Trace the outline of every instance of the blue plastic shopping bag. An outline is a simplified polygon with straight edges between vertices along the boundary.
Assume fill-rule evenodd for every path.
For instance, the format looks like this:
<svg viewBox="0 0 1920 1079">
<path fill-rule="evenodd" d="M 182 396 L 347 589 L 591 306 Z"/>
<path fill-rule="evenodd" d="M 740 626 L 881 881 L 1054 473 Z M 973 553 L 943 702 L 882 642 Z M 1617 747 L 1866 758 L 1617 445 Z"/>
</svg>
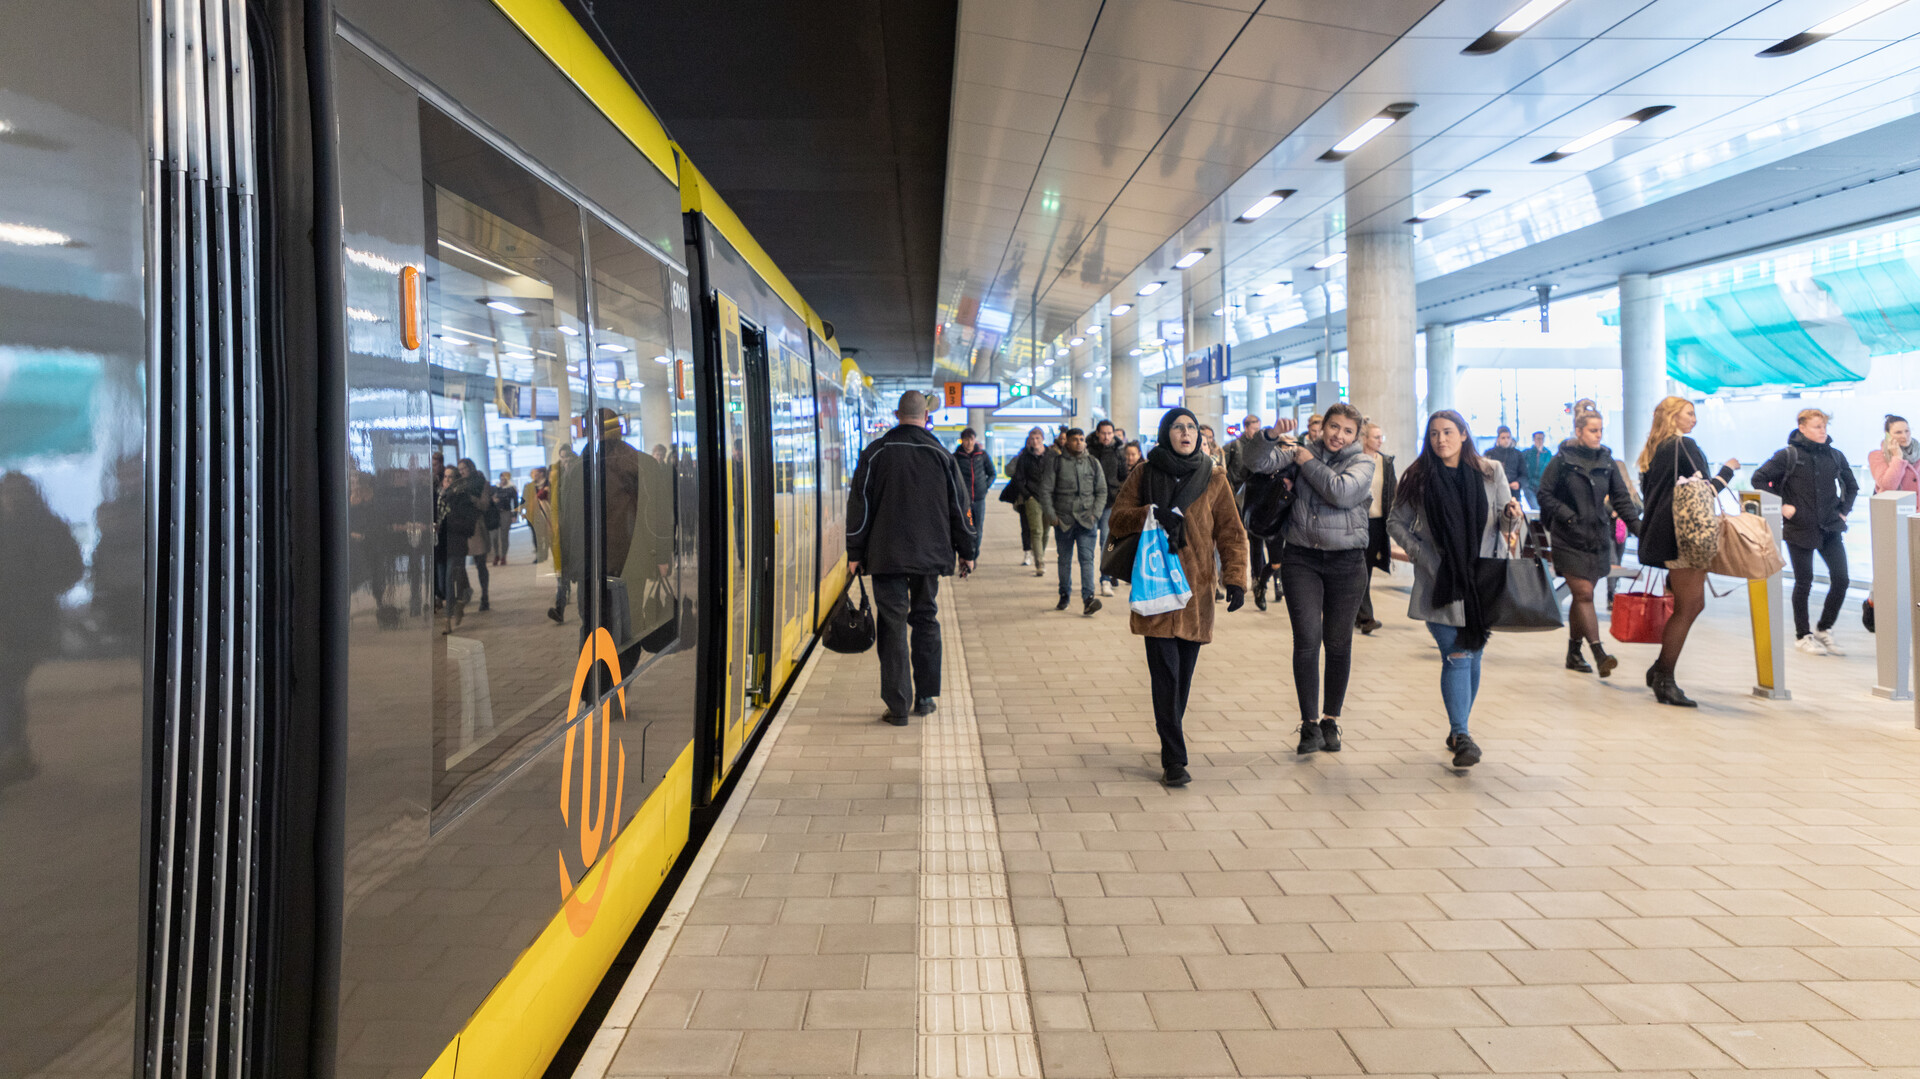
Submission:
<svg viewBox="0 0 1920 1079">
<path fill-rule="evenodd" d="M 1192 599 L 1192 592 L 1178 558 L 1171 550 L 1166 533 L 1150 513 L 1138 543 L 1131 585 L 1130 606 L 1133 611 L 1145 615 L 1157 615 L 1184 609 Z"/>
</svg>

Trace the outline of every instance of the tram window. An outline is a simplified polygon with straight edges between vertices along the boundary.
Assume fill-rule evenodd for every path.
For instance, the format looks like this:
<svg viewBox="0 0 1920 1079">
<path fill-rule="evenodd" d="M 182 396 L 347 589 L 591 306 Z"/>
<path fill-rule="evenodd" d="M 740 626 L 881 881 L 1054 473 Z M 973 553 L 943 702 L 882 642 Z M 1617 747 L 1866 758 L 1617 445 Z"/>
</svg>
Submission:
<svg viewBox="0 0 1920 1079">
<path fill-rule="evenodd" d="M 667 266 L 590 215 L 588 237 L 594 304 L 593 347 L 595 395 L 599 410 L 605 510 L 603 521 L 605 589 L 600 618 L 622 654 L 622 670 L 631 671 L 644 654 L 662 652 L 677 638 L 678 584 L 674 570 L 675 514 L 673 368 L 674 349 Z"/>
<path fill-rule="evenodd" d="M 568 696 L 582 638 L 575 606 L 587 558 L 589 487 L 580 480 L 593 406 L 583 292 L 579 210 L 574 204 L 433 108 L 421 105 L 421 135 L 427 223 L 426 295 L 433 427 L 446 444 L 435 489 L 434 826 L 443 825 L 546 745 L 570 711 Z"/>
</svg>

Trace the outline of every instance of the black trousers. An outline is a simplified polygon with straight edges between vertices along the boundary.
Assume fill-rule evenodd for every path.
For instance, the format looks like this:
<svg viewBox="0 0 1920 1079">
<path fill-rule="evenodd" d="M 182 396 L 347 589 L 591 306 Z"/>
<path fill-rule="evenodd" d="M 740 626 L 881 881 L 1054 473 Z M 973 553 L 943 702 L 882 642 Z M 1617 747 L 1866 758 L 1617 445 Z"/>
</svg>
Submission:
<svg viewBox="0 0 1920 1079">
<path fill-rule="evenodd" d="M 1290 544 L 1285 547 L 1281 575 L 1293 636 L 1293 674 L 1303 724 L 1317 722 L 1322 716 L 1341 716 L 1350 676 L 1352 635 L 1362 598 L 1368 590 L 1364 548 L 1327 551 Z M 1321 699 L 1320 653 L 1325 646 L 1324 706 Z"/>
<path fill-rule="evenodd" d="M 1161 761 L 1163 769 L 1186 765 L 1188 761 L 1183 729 L 1183 721 L 1201 644 L 1197 642 L 1177 638 L 1144 637 L 1157 730 L 1161 741 Z"/>
<path fill-rule="evenodd" d="M 876 574 L 872 576 L 876 623 L 877 650 L 881 668 L 881 695 L 890 713 L 896 716 L 907 716 L 918 699 L 940 696 L 942 645 L 936 602 L 940 576 L 933 574 Z"/>
<path fill-rule="evenodd" d="M 1270 571 L 1267 550 L 1268 545 L 1266 539 L 1249 531 L 1247 537 L 1252 575 L 1252 579 L 1258 584 L 1265 583 Z"/>
<path fill-rule="evenodd" d="M 1816 549 L 1787 544 L 1795 579 L 1792 594 L 1793 609 L 1797 638 L 1809 635 L 1809 603 L 1814 580 L 1813 556 L 1818 553 L 1826 565 L 1830 582 L 1817 628 L 1824 631 L 1836 624 L 1845 602 L 1850 582 L 1843 534 L 1823 535 L 1822 545 Z"/>
</svg>

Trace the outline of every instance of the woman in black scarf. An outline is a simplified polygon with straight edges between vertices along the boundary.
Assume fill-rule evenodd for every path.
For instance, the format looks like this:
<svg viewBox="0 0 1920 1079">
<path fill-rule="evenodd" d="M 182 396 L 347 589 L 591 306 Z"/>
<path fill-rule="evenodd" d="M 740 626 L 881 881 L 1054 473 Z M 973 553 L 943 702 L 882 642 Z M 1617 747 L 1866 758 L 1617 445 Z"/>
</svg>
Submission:
<svg viewBox="0 0 1920 1079">
<path fill-rule="evenodd" d="M 1126 476 L 1113 507 L 1110 534 L 1114 540 L 1142 532 L 1150 513 L 1165 531 L 1191 588 L 1192 598 L 1182 610 L 1149 616 L 1131 613 L 1130 629 L 1144 638 L 1161 752 L 1164 784 L 1174 788 L 1190 782 L 1183 728 L 1184 714 L 1200 647 L 1211 640 L 1215 598 L 1216 555 L 1224 570 L 1229 612 L 1243 606 L 1248 580 L 1247 539 L 1224 468 L 1216 468 L 1200 445 L 1200 426 L 1191 411 L 1175 407 L 1160 420 L 1159 441 L 1142 464 Z"/>
<path fill-rule="evenodd" d="M 1489 637 L 1492 599 L 1477 586 L 1477 560 L 1500 556 L 1501 533 L 1514 533 L 1523 518 L 1500 465 L 1478 454 L 1464 418 L 1450 409 L 1430 415 L 1423 452 L 1400 479 L 1388 527 L 1391 538 L 1411 555 L 1416 574 L 1408 616 L 1425 621 L 1442 654 L 1441 692 L 1451 727 L 1445 746 L 1453 752 L 1454 767 L 1469 767 L 1481 760 L 1481 750 L 1469 735 L 1468 722 L 1479 685 L 1482 652 Z"/>
</svg>

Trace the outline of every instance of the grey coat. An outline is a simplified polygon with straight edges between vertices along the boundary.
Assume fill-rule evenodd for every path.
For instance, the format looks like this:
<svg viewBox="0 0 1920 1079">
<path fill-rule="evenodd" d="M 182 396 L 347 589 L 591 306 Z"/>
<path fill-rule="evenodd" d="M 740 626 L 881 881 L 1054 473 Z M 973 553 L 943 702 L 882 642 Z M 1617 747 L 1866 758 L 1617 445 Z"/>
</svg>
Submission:
<svg viewBox="0 0 1920 1079">
<path fill-rule="evenodd" d="M 1078 455 L 1062 454 L 1054 458 L 1052 466 L 1042 473 L 1035 496 L 1039 499 L 1049 524 L 1062 528 L 1077 525 L 1088 528 L 1097 528 L 1099 519 L 1108 504 L 1105 471 L 1098 459 L 1084 451 Z"/>
<path fill-rule="evenodd" d="M 1432 543 L 1423 508 L 1408 501 L 1394 507 L 1388 518 L 1388 531 L 1392 539 L 1408 552 L 1414 564 L 1415 578 L 1408 614 L 1413 619 L 1457 627 L 1465 625 L 1464 600 L 1436 609 L 1431 600 L 1439 553 Z M 1505 517 L 1505 508 L 1513 499 L 1504 468 L 1499 462 L 1482 457 L 1489 511 L 1479 549 L 1481 557 L 1503 556 L 1500 532 L 1517 533 L 1521 522 Z"/>
<path fill-rule="evenodd" d="M 1375 462 L 1363 452 L 1363 443 L 1358 440 L 1329 455 L 1322 441 L 1304 442 L 1313 459 L 1292 466 L 1294 499 L 1285 532 L 1285 543 L 1320 550 L 1365 549 L 1368 544 L 1368 513 Z"/>
</svg>

